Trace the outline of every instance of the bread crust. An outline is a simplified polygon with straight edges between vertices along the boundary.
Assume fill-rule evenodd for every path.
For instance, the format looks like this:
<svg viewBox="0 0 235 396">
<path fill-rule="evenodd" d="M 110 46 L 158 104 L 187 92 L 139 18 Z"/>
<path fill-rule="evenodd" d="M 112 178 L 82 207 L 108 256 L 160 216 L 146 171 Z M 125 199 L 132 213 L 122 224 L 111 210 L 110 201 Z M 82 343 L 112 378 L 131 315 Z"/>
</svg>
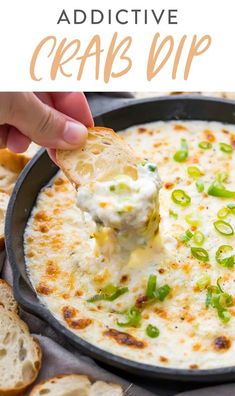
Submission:
<svg viewBox="0 0 235 396">
<path fill-rule="evenodd" d="M 2 305 L 5 309 L 10 311 L 13 312 L 18 313 L 18 305 L 14 297 L 12 288 L 6 280 L 2 279 L 0 279 L 0 306 Z M 9 310 L 9 306 L 8 306 L 2 301 L 1 300 L 1 288 L 3 288 L 7 289 L 7 293 L 11 296 L 10 297 L 12 304 L 11 308 Z"/>
<path fill-rule="evenodd" d="M 0 316 L 2 311 L 3 312 L 7 313 L 11 318 L 13 318 L 20 328 L 31 337 L 34 344 L 36 357 L 37 364 L 36 368 L 34 365 L 34 374 L 30 380 L 25 385 L 18 388 L 6 388 L 0 387 L 0 394 L 3 396 L 7 396 L 24 395 L 29 386 L 33 384 L 33 383 L 36 379 L 39 373 L 41 367 L 42 361 L 42 353 L 41 349 L 40 344 L 37 339 L 36 339 L 30 335 L 28 326 L 27 325 L 15 312 L 11 312 L 2 307 L 0 307 Z"/>
<path fill-rule="evenodd" d="M 51 378 L 47 379 L 42 381 L 33 388 L 30 393 L 29 396 L 36 396 L 43 386 L 47 384 L 49 385 L 50 384 L 54 381 L 56 382 L 57 381 L 66 378 L 70 379 L 85 380 L 90 382 L 90 381 L 88 377 L 89 376 L 77 374 L 73 373 L 75 374 L 60 374 Z"/>
<path fill-rule="evenodd" d="M 97 381 L 92 384 L 88 376 L 74 373 L 75 374 L 62 374 L 42 381 L 33 388 L 30 393 L 29 396 L 38 396 L 40 391 L 43 390 L 44 385 L 48 386 L 62 379 L 74 380 L 81 381 L 86 381 L 87 384 L 90 385 L 89 391 L 89 395 L 90 393 L 94 394 L 95 389 L 99 390 L 101 392 L 103 387 L 106 392 L 105 394 L 107 394 L 107 389 L 108 387 L 112 388 L 113 391 L 115 391 L 115 395 L 118 394 L 118 396 L 123 394 L 122 389 L 119 385 L 102 381 Z M 103 393 L 99 393 L 100 395 Z"/>
</svg>

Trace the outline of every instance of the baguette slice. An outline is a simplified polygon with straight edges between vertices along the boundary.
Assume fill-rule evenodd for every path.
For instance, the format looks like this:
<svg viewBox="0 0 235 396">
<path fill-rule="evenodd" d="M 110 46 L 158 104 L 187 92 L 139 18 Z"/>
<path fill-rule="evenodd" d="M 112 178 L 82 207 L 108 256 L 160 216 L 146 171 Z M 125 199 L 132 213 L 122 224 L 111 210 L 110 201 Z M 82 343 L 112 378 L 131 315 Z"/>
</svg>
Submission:
<svg viewBox="0 0 235 396">
<path fill-rule="evenodd" d="M 96 181 L 107 181 L 118 175 L 123 174 L 130 175 L 133 179 L 137 179 L 137 171 L 136 164 L 137 160 L 133 151 L 120 136 L 111 129 L 100 127 L 96 127 L 92 128 L 88 128 L 88 137 L 85 145 L 83 148 L 74 150 L 56 150 L 56 159 L 59 165 L 72 184 L 77 188 L 82 185 L 89 184 Z"/>
<path fill-rule="evenodd" d="M 91 390 L 89 396 L 123 396 L 123 392 L 121 387 L 120 386 L 116 384 L 112 384 L 101 381 L 97 381 L 92 385 Z"/>
<path fill-rule="evenodd" d="M 11 312 L 17 313 L 18 311 L 18 305 L 13 295 L 13 292 L 11 287 L 5 280 L 1 279 L 0 280 L 0 306 Z"/>
<path fill-rule="evenodd" d="M 91 384 L 87 376 L 75 374 L 69 375 L 61 375 L 47 380 L 42 382 L 34 387 L 31 392 L 29 396 L 39 396 L 43 395 L 52 396 L 89 396 L 90 388 L 91 388 Z"/>
<path fill-rule="evenodd" d="M 25 394 L 25 390 L 34 382 L 39 372 L 41 364 L 41 350 L 38 343 L 30 334 L 27 325 L 13 312 L 8 311 L 2 307 L 0 307 L 0 387 L 0 395 L 20 395 Z"/>
<path fill-rule="evenodd" d="M 39 396 L 43 395 L 54 396 L 115 396 L 123 396 L 122 390 L 120 386 L 115 384 L 109 384 L 105 382 L 101 381 L 97 381 L 92 386 L 88 377 L 83 375 L 73 374 L 68 375 L 60 375 L 42 382 L 34 387 L 31 392 L 29 396 Z"/>
</svg>

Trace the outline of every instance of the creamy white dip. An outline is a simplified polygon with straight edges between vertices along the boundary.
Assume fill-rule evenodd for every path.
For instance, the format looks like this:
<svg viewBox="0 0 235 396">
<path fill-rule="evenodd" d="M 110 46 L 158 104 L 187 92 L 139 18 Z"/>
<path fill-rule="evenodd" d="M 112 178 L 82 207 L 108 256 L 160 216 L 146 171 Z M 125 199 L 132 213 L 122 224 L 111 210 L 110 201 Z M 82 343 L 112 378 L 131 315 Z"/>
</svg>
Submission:
<svg viewBox="0 0 235 396">
<path fill-rule="evenodd" d="M 158 209 L 158 197 L 161 186 L 161 182 L 158 174 L 157 167 L 154 163 L 144 161 L 137 165 L 137 179 L 133 180 L 130 176 L 121 175 L 110 181 L 98 181 L 92 184 L 80 187 L 77 192 L 77 206 L 84 211 L 89 212 L 92 218 L 96 223 L 106 227 L 110 227 L 116 231 L 120 231 L 143 230 L 147 228 L 152 216 Z"/>
</svg>

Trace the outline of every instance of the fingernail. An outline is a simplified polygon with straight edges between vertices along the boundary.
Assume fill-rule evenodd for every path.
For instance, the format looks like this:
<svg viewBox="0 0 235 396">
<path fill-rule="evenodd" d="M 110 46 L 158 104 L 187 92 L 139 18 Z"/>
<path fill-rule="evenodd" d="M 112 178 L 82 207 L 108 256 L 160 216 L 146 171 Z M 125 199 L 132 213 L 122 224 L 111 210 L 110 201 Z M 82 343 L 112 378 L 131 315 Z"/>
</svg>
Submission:
<svg viewBox="0 0 235 396">
<path fill-rule="evenodd" d="M 70 144 L 74 145 L 82 143 L 87 135 L 87 128 L 83 125 L 79 123 L 75 123 L 70 121 L 67 121 L 65 125 L 65 128 L 63 134 L 64 141 L 65 141 Z"/>
</svg>

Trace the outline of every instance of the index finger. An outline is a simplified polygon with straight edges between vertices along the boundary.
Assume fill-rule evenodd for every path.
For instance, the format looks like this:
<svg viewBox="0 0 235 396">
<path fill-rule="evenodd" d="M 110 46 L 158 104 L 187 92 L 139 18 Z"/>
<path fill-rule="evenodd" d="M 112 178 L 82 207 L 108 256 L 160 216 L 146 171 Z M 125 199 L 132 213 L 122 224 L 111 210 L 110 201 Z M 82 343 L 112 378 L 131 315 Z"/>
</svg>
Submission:
<svg viewBox="0 0 235 396">
<path fill-rule="evenodd" d="M 55 108 L 59 111 L 76 120 L 80 122 L 87 127 L 91 127 L 94 126 L 94 122 L 87 100 L 83 92 L 51 92 L 50 95 L 52 99 Z"/>
</svg>

